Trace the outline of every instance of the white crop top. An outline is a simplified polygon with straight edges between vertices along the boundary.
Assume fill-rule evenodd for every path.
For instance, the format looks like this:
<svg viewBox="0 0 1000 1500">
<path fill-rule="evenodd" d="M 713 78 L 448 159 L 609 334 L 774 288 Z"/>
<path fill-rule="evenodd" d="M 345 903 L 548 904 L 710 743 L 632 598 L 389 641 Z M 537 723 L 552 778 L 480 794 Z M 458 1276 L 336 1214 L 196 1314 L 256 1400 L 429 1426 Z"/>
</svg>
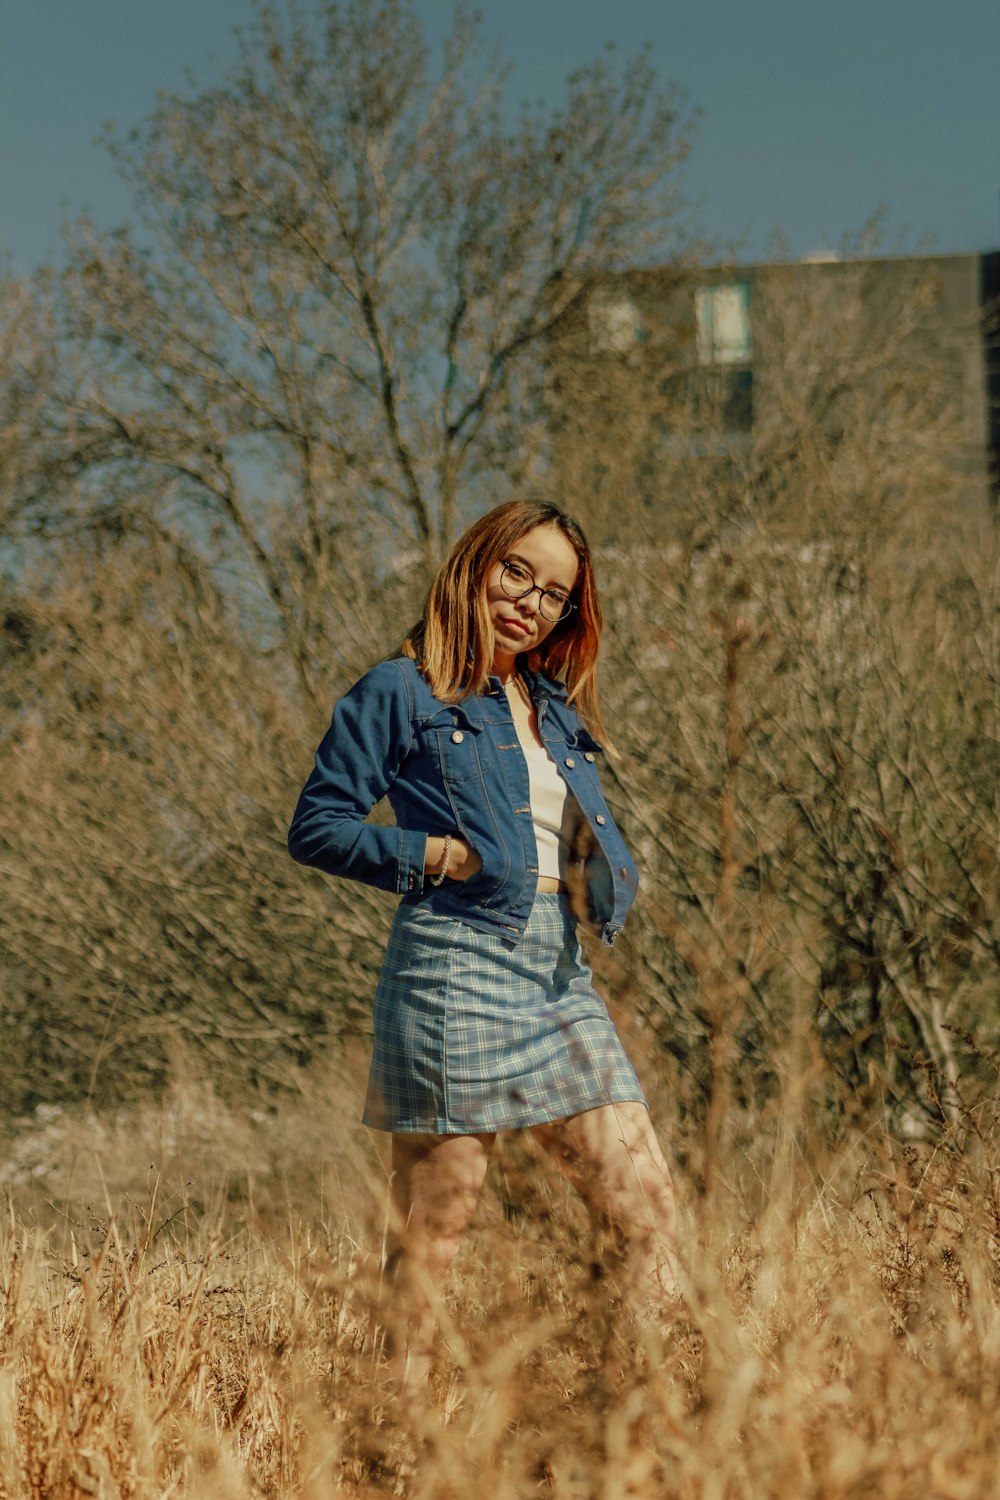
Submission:
<svg viewBox="0 0 1000 1500">
<path fill-rule="evenodd" d="M 566 880 L 571 848 L 581 816 L 579 806 L 574 796 L 570 793 L 549 752 L 535 741 L 533 735 L 523 735 L 516 725 L 526 760 L 529 778 L 531 813 L 537 848 L 539 876 Z"/>
</svg>

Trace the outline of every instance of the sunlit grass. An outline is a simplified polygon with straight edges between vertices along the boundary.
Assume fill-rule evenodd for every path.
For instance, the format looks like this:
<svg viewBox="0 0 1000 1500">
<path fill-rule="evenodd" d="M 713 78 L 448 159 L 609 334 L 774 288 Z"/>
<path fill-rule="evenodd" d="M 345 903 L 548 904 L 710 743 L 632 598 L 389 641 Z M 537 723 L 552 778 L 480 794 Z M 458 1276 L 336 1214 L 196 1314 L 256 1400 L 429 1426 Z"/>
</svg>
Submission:
<svg viewBox="0 0 1000 1500">
<path fill-rule="evenodd" d="M 379 1264 L 386 1177 L 373 1142 L 351 1120 L 351 1085 L 319 1077 L 278 1112 L 224 1105 L 205 1087 L 177 1084 L 161 1104 L 102 1119 L 51 1112 L 15 1141 L 3 1170 L 8 1193 L 0 1268 L 0 1493 L 14 1500 L 69 1496 L 466 1496 L 485 1485 L 496 1496 L 985 1496 L 997 1493 L 997 1412 L 1000 1407 L 1000 1160 L 993 1112 L 983 1105 L 934 1138 L 902 1146 L 876 1126 L 831 1145 L 805 1120 L 773 1115 L 727 1148 L 710 1201 L 680 1175 L 688 1309 L 635 1325 L 591 1274 L 582 1217 L 570 1193 L 507 1141 L 446 1294 L 439 1355 L 425 1403 L 404 1402 L 381 1355 Z"/>
</svg>

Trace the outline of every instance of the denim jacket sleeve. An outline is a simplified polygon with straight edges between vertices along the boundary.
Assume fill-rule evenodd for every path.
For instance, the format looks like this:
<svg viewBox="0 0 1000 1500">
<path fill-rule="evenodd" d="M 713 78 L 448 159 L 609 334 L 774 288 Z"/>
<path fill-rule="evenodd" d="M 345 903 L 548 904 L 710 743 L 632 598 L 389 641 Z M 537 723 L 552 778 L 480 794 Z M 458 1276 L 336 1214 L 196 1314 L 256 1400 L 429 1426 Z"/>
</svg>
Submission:
<svg viewBox="0 0 1000 1500">
<path fill-rule="evenodd" d="M 394 662 L 386 661 L 369 670 L 336 705 L 331 724 L 317 751 L 315 766 L 300 795 L 288 834 L 288 850 L 296 861 L 318 868 L 329 874 L 355 879 L 393 893 L 420 893 L 424 885 L 425 832 L 367 823 L 365 818 L 391 786 L 413 741 L 406 681 Z"/>
</svg>

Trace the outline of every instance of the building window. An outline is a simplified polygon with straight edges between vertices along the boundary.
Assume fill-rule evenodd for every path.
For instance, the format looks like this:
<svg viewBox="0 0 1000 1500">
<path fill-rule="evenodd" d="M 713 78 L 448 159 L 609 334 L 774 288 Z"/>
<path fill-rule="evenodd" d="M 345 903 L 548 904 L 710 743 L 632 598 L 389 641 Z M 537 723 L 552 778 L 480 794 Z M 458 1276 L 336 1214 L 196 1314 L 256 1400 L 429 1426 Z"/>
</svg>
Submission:
<svg viewBox="0 0 1000 1500">
<path fill-rule="evenodd" d="M 588 316 L 591 350 L 595 353 L 627 354 L 643 336 L 638 310 L 630 297 L 619 293 L 598 292 L 591 299 L 588 306 Z"/>
<path fill-rule="evenodd" d="M 751 343 L 749 316 L 750 288 L 747 282 L 736 282 L 698 288 L 695 294 L 695 304 L 699 359 L 702 364 L 725 365 L 746 365 L 750 363 Z"/>
</svg>

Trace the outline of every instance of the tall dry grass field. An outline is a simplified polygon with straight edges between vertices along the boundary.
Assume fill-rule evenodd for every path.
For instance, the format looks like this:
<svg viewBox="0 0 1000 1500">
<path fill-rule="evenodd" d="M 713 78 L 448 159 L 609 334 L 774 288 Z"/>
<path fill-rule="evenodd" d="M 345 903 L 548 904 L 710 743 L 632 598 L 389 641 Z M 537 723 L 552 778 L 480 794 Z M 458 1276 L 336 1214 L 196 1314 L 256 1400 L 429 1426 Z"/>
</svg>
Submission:
<svg viewBox="0 0 1000 1500">
<path fill-rule="evenodd" d="M 738 547 L 636 555 L 610 603 L 608 698 L 625 754 L 607 778 L 644 868 L 644 891 L 626 939 L 594 965 L 636 1056 L 681 1193 L 685 1307 L 630 1323 L 608 1282 L 594 1278 L 581 1208 L 515 1138 L 505 1141 L 442 1305 L 440 1354 L 423 1403 L 401 1399 L 382 1354 L 385 1311 L 379 1273 L 388 1181 L 380 1146 L 358 1124 L 368 1010 L 389 905 L 375 894 L 293 870 L 282 837 L 315 728 L 262 657 L 169 568 L 137 550 L 73 567 L 8 618 L 0 911 L 0 1111 L 9 1139 L 0 1166 L 7 1197 L 0 1281 L 0 1495 L 14 1500 L 73 1497 L 464 1496 L 485 1485 L 499 1497 L 987 1497 L 998 1493 L 1000 1210 L 996 1020 L 1000 571 L 991 544 L 963 570 L 795 549 L 753 536 Z"/>
<path fill-rule="evenodd" d="M 7 1191 L 0 1279 L 0 1493 L 12 1500 L 71 1497 L 430 1496 L 601 1497 L 983 1497 L 998 1494 L 997 1414 L 1000 1409 L 1000 1145 L 995 1104 L 955 1110 L 951 1126 L 906 1145 L 873 1122 L 833 1141 L 814 1107 L 819 1064 L 789 1071 L 781 1099 L 729 1131 L 706 1196 L 695 1190 L 696 1170 L 678 1172 L 683 1208 L 682 1252 L 688 1305 L 638 1325 L 616 1308 L 613 1289 L 592 1276 L 579 1204 L 510 1137 L 497 1158 L 474 1230 L 448 1283 L 437 1362 L 424 1405 L 403 1401 L 382 1358 L 379 1271 L 386 1177 L 377 1146 L 354 1121 L 361 1071 L 313 1075 L 281 1110 L 223 1103 L 185 1068 L 158 1105 L 107 1115 L 46 1110 L 13 1137 L 2 1171 Z M 672 1134 L 670 1102 L 654 1078 L 654 1109 L 672 1155 L 696 1164 L 703 1143 Z"/>
<path fill-rule="evenodd" d="M 1000 1161 L 996 1049 L 1000 952 L 1000 534 L 987 495 L 973 326 L 957 327 L 935 269 L 876 262 L 866 233 L 843 265 L 775 268 L 753 280 L 752 379 L 698 339 L 698 293 L 728 272 L 697 273 L 674 182 L 690 142 L 686 106 L 639 58 L 578 71 L 563 109 L 525 113 L 509 137 L 465 10 L 434 83 L 409 6 L 324 3 L 299 20 L 266 6 L 227 88 L 164 100 L 119 154 L 137 196 L 141 234 L 76 226 L 62 267 L 20 284 L 0 274 L 0 1134 L 5 1207 L 0 1266 L 0 1500 L 374 1496 L 736 1500 L 765 1496 L 973 1500 L 998 1493 Z M 360 1126 L 361 1046 L 392 904 L 380 893 L 294 868 L 284 848 L 288 819 L 333 702 L 415 619 L 429 580 L 460 528 L 496 501 L 541 487 L 587 523 L 598 558 L 605 615 L 603 696 L 621 756 L 603 769 L 610 802 L 642 869 L 642 894 L 623 941 L 594 968 L 635 1053 L 681 1193 L 684 1305 L 632 1323 L 593 1269 L 581 1208 L 515 1138 L 504 1142 L 441 1308 L 441 1350 L 423 1402 L 401 1399 L 383 1358 L 385 1159 Z"/>
</svg>

